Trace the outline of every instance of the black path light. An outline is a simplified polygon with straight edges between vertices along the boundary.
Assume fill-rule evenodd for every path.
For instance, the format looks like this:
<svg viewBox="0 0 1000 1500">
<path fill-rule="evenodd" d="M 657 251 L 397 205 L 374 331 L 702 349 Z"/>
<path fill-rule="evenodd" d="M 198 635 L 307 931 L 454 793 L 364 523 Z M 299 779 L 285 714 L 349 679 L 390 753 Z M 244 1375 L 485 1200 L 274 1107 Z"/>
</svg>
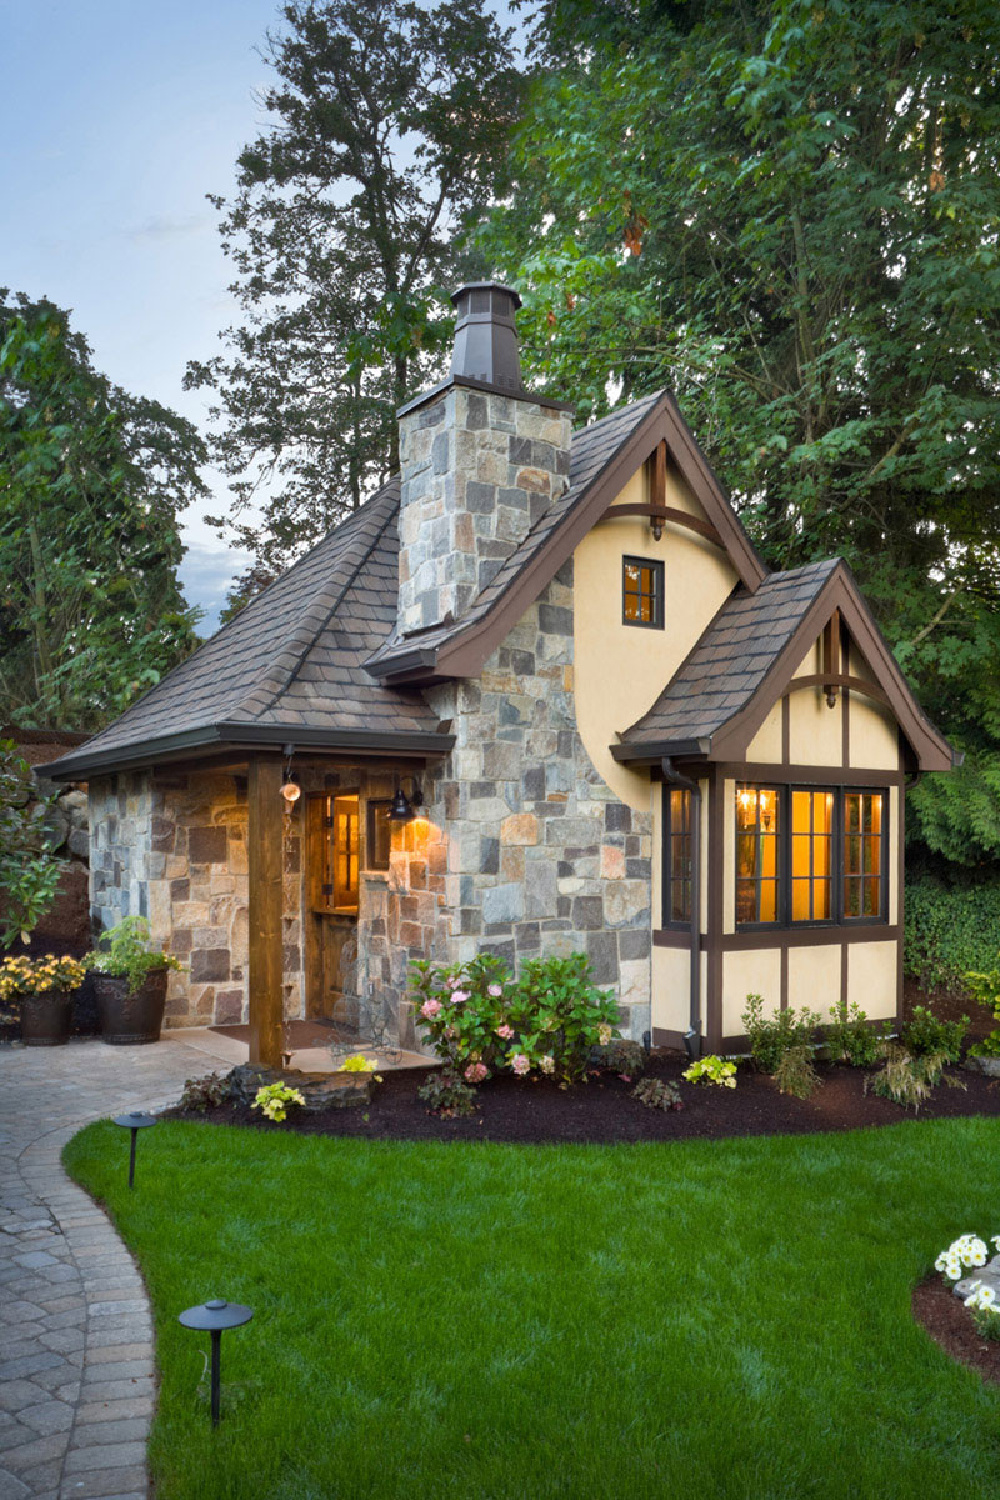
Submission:
<svg viewBox="0 0 1000 1500">
<path fill-rule="evenodd" d="M 138 1112 L 122 1114 L 114 1119 L 116 1126 L 127 1128 L 131 1131 L 128 1185 L 130 1190 L 134 1188 L 134 1183 L 136 1152 L 136 1142 L 138 1130 L 155 1125 L 157 1121 L 155 1116 Z"/>
<path fill-rule="evenodd" d="M 218 1426 L 220 1419 L 221 1389 L 221 1335 L 224 1330 L 240 1326 L 250 1321 L 253 1315 L 252 1309 L 243 1305 L 229 1303 L 223 1299 L 211 1299 L 203 1304 L 187 1309 L 179 1315 L 179 1322 L 185 1327 L 200 1331 L 209 1331 L 211 1335 L 211 1418 L 213 1427 Z"/>
</svg>

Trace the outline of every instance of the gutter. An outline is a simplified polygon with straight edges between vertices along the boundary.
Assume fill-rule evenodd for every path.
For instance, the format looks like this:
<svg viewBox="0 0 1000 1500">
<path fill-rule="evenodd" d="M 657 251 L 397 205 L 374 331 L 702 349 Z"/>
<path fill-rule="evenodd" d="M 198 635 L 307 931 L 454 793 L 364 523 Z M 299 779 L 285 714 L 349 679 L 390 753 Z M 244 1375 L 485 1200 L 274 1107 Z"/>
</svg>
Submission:
<svg viewBox="0 0 1000 1500">
<path fill-rule="evenodd" d="M 684 1045 L 689 1059 L 694 1060 L 701 1054 L 700 920 L 701 870 L 701 815 L 702 797 L 699 783 L 677 772 L 669 756 L 664 756 L 661 761 L 661 769 L 665 782 L 691 792 L 691 865 L 690 965 L 689 1027 L 684 1036 Z"/>
</svg>

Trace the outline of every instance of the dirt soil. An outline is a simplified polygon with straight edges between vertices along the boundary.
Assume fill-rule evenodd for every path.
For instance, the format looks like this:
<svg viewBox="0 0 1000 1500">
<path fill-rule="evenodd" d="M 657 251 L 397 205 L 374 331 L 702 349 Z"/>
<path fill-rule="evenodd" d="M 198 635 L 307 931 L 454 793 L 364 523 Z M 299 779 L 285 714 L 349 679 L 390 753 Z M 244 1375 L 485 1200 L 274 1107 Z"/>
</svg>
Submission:
<svg viewBox="0 0 1000 1500">
<path fill-rule="evenodd" d="M 408 1069 L 385 1073 L 383 1084 L 375 1086 L 370 1108 L 332 1109 L 310 1118 L 291 1111 L 285 1124 L 273 1125 L 247 1106 L 223 1106 L 205 1113 L 174 1111 L 172 1117 L 309 1133 L 400 1140 L 484 1140 L 521 1143 L 566 1142 L 612 1143 L 650 1140 L 717 1139 L 756 1135 L 835 1131 L 897 1124 L 914 1115 L 887 1100 L 863 1091 L 865 1071 L 838 1065 L 817 1065 L 823 1084 L 808 1101 L 780 1095 L 771 1079 L 741 1065 L 736 1090 L 679 1081 L 686 1062 L 681 1054 L 654 1053 L 648 1074 L 678 1082 L 684 1108 L 667 1112 L 649 1108 L 630 1096 L 634 1083 L 606 1071 L 564 1091 L 550 1079 L 518 1080 L 511 1076 L 496 1077 L 478 1089 L 473 1115 L 447 1120 L 430 1114 L 417 1092 L 430 1070 Z M 948 1071 L 966 1084 L 965 1090 L 941 1084 L 920 1112 L 919 1119 L 980 1115 L 1000 1116 L 1000 1081 L 952 1068 Z"/>
<path fill-rule="evenodd" d="M 971 1314 L 939 1276 L 926 1280 L 913 1289 L 912 1300 L 913 1315 L 929 1335 L 950 1357 L 975 1369 L 984 1379 L 1000 1384 L 1000 1342 L 981 1338 L 975 1327 Z"/>
</svg>

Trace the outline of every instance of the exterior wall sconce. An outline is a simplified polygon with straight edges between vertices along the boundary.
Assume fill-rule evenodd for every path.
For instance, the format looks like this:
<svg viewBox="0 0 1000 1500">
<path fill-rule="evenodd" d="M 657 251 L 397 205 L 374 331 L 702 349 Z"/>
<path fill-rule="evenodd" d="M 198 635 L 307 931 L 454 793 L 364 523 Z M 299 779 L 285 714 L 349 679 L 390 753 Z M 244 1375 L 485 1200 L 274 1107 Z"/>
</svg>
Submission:
<svg viewBox="0 0 1000 1500">
<path fill-rule="evenodd" d="M 408 798 L 401 788 L 398 788 L 393 798 L 388 814 L 389 820 L 393 822 L 406 823 L 413 821 L 417 815 L 414 808 L 422 803 L 422 793 L 419 785 L 414 784 L 412 790 L 412 798 Z"/>
<path fill-rule="evenodd" d="M 291 768 L 291 761 L 294 754 L 295 745 L 289 744 L 283 748 L 286 762 L 283 783 L 280 789 L 281 794 L 286 804 L 286 810 L 290 812 L 295 803 L 300 799 L 301 791 L 298 775 Z"/>
</svg>

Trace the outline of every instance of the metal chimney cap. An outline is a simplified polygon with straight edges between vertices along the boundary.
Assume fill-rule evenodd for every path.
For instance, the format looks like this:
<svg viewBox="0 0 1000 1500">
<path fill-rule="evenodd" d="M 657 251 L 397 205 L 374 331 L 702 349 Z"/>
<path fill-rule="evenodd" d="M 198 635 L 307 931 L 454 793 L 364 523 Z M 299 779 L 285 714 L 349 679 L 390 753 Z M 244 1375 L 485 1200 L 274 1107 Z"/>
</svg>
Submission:
<svg viewBox="0 0 1000 1500">
<path fill-rule="evenodd" d="M 460 298 L 475 291 L 494 291 L 502 294 L 510 299 L 514 312 L 522 306 L 522 299 L 516 290 L 498 282 L 490 281 L 465 283 L 451 295 L 451 303 L 457 307 Z"/>
</svg>

